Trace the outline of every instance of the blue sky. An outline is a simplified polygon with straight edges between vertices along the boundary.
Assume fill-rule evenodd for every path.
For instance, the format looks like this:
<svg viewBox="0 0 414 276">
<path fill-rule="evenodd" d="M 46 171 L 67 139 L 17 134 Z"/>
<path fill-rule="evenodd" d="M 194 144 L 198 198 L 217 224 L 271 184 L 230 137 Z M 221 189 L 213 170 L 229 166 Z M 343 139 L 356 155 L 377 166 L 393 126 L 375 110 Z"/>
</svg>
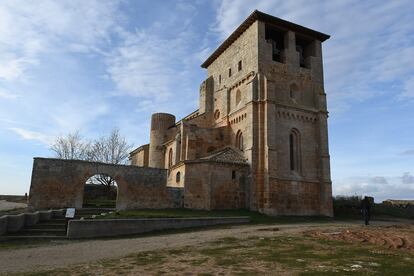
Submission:
<svg viewBox="0 0 414 276">
<path fill-rule="evenodd" d="M 267 0 L 245 1 L 117 1 L 81 0 L 37 1 L 2 0 L 0 4 L 0 176 L 0 194 L 22 194 L 29 190 L 33 156 L 52 156 L 49 145 L 57 135 L 80 130 L 84 137 L 93 138 L 106 133 L 116 125 L 135 146 L 148 142 L 150 114 L 157 111 L 174 113 L 178 119 L 197 109 L 199 85 L 207 74 L 199 65 L 255 8 L 259 10 L 332 35 L 323 45 L 326 89 L 330 114 L 329 131 L 332 174 L 334 194 L 369 194 L 380 200 L 388 198 L 414 199 L 414 12 L 414 1 L 273 1 Z"/>
</svg>

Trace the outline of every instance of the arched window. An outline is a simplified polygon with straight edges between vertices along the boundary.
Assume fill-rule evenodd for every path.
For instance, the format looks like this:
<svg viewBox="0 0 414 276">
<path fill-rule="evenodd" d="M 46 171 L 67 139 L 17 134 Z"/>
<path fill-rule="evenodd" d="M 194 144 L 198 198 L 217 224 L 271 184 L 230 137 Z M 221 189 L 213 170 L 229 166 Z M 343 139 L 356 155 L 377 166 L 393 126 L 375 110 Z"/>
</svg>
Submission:
<svg viewBox="0 0 414 276">
<path fill-rule="evenodd" d="M 168 156 L 168 168 L 171 168 L 173 164 L 173 152 L 171 148 L 170 148 Z"/>
<path fill-rule="evenodd" d="M 176 183 L 179 183 L 180 181 L 180 172 L 177 172 L 176 177 Z"/>
<path fill-rule="evenodd" d="M 289 95 L 291 99 L 297 99 L 298 95 L 298 90 L 299 90 L 297 85 L 294 83 L 290 85 L 290 88 Z"/>
<path fill-rule="evenodd" d="M 237 148 L 242 151 L 243 151 L 244 147 L 243 140 L 243 135 L 241 131 L 239 130 L 236 135 L 236 144 L 235 142 L 236 148 Z"/>
<path fill-rule="evenodd" d="M 220 118 L 220 111 L 217 109 L 214 114 L 214 117 L 216 120 Z"/>
<path fill-rule="evenodd" d="M 240 103 L 241 99 L 241 91 L 238 89 L 236 92 L 236 101 L 235 99 L 236 106 Z"/>
<path fill-rule="evenodd" d="M 300 170 L 301 159 L 300 142 L 300 134 L 298 130 L 293 128 L 289 135 L 289 146 L 290 166 L 290 170 L 299 172 Z"/>
</svg>

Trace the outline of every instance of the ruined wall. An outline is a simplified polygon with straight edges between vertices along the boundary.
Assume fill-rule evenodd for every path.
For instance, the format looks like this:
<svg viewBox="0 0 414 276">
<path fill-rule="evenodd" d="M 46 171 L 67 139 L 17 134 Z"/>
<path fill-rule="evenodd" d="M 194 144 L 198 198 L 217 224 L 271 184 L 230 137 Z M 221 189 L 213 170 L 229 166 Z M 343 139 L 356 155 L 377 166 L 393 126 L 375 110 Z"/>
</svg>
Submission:
<svg viewBox="0 0 414 276">
<path fill-rule="evenodd" d="M 248 208 L 249 180 L 249 170 L 248 166 L 242 165 L 213 162 L 206 162 L 202 163 L 192 162 L 185 163 L 186 169 L 184 195 L 184 207 L 194 209 L 205 209 L 209 210 L 216 209 L 233 209 Z"/>
<path fill-rule="evenodd" d="M 120 165 L 115 165 L 100 163 L 75 160 L 68 160 L 41 158 L 35 158 L 33 166 L 32 176 L 29 199 L 29 208 L 36 209 L 63 208 L 68 207 L 82 208 L 84 190 L 84 186 L 87 179 L 93 175 L 101 173 L 106 174 L 114 178 L 118 185 L 117 209 L 157 208 L 172 208 L 181 206 L 182 189 L 166 188 L 167 175 L 167 171 L 163 169 L 146 168 L 134 166 Z"/>
</svg>

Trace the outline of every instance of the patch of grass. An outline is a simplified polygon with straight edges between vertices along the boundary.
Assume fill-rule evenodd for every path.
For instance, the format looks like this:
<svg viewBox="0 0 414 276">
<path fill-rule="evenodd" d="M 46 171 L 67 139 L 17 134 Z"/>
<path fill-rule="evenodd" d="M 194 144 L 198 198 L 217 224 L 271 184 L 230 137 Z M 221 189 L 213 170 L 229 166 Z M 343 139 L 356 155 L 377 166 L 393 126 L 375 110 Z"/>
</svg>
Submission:
<svg viewBox="0 0 414 276">
<path fill-rule="evenodd" d="M 116 206 L 116 199 L 88 199 L 83 202 L 83 207 L 90 208 L 115 208 Z"/>
<path fill-rule="evenodd" d="M 63 275 L 68 272 L 78 275 L 82 273 L 91 274 L 109 274 L 113 273 L 122 274 L 133 274 L 138 270 L 160 275 L 175 272 L 184 273 L 198 268 L 198 275 L 216 275 L 218 271 L 237 275 L 276 274 L 280 271 L 304 275 L 349 275 L 357 273 L 367 275 L 411 275 L 414 270 L 414 254 L 403 251 L 386 249 L 372 245 L 362 245 L 336 241 L 328 241 L 310 237 L 294 236 L 275 236 L 271 237 L 251 237 L 243 239 L 239 239 L 232 237 L 196 246 L 188 246 L 176 249 L 162 250 L 132 254 L 121 259 L 102 261 L 94 264 L 80 265 L 64 269 L 53 270 L 51 274 Z"/>
<path fill-rule="evenodd" d="M 157 252 L 144 252 L 132 256 L 133 260 L 134 260 L 133 263 L 137 265 L 141 265 L 156 264 L 162 263 L 166 258 L 166 256 Z"/>
</svg>

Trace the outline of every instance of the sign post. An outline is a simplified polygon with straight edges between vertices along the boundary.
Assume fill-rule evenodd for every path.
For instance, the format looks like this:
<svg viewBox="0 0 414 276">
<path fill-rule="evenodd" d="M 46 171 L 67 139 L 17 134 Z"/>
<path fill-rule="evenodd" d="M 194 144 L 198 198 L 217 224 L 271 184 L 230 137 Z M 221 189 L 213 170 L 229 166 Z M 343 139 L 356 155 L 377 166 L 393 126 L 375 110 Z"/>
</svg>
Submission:
<svg viewBox="0 0 414 276">
<path fill-rule="evenodd" d="M 67 208 L 65 216 L 66 224 L 65 222 L 66 228 L 67 231 L 68 223 L 69 220 L 74 218 L 75 216 L 75 208 Z"/>
</svg>

